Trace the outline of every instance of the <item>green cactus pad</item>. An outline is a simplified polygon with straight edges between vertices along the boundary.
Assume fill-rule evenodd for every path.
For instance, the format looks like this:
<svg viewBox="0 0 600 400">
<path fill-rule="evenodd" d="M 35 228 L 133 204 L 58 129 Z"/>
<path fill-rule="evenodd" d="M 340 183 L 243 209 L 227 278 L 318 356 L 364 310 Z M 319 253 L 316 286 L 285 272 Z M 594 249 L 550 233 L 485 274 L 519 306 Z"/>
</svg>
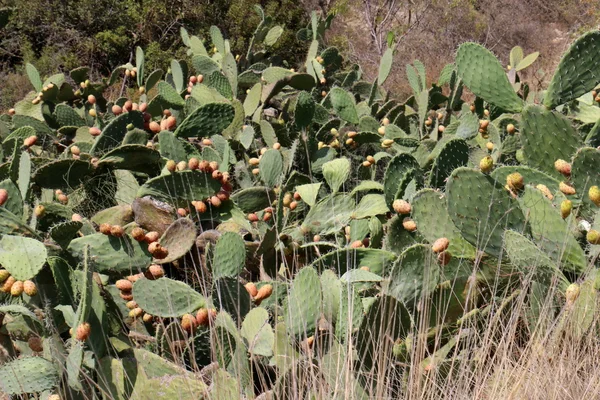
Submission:
<svg viewBox="0 0 600 400">
<path fill-rule="evenodd" d="M 161 176 L 148 180 L 145 184 L 141 186 L 138 192 L 138 197 L 150 196 L 156 199 L 164 201 L 179 206 L 186 206 L 192 201 L 196 201 L 203 200 L 216 194 L 221 187 L 220 183 L 207 174 L 197 170 L 189 171 L 177 171 L 167 175 Z"/>
<path fill-rule="evenodd" d="M 69 221 L 53 226 L 50 230 L 50 237 L 64 249 L 66 249 L 71 241 L 74 239 L 77 233 L 81 228 L 83 226 L 82 222 L 74 221 Z"/>
<path fill-rule="evenodd" d="M 301 226 L 302 231 L 308 233 L 327 235 L 339 231 L 350 221 L 351 215 L 355 207 L 355 202 L 351 197 L 343 195 L 327 196 L 311 208 Z"/>
<path fill-rule="evenodd" d="M 210 87 L 216 89 L 216 91 L 224 97 L 229 100 L 233 99 L 233 91 L 228 80 L 221 71 L 215 71 L 209 75 L 207 81 L 206 79 L 206 84 Z"/>
<path fill-rule="evenodd" d="M 296 124 L 298 128 L 302 129 L 306 128 L 312 124 L 315 111 L 315 104 L 314 100 L 310 94 L 305 91 L 303 91 L 298 94 L 296 107 L 294 115 L 294 119 Z"/>
<path fill-rule="evenodd" d="M 359 124 L 359 117 L 357 113 L 356 106 L 355 102 L 351 94 L 339 87 L 335 87 L 330 91 L 328 96 L 335 111 L 337 116 L 343 120 L 351 124 Z"/>
<path fill-rule="evenodd" d="M 523 107 L 523 101 L 518 97 L 508 79 L 504 70 L 498 60 L 491 52 L 480 45 L 475 43 L 464 43 L 459 48 L 456 57 L 456 70 L 466 86 L 479 97 L 492 104 L 507 111 L 516 112 L 520 112 Z"/>
<path fill-rule="evenodd" d="M 162 259 L 154 259 L 153 262 L 160 264 L 170 263 L 182 257 L 189 252 L 195 242 L 197 235 L 196 225 L 190 219 L 182 218 L 172 223 L 159 240 L 160 245 L 164 247 L 168 250 L 168 256 Z"/>
<path fill-rule="evenodd" d="M 90 152 L 94 155 L 100 155 L 114 148 L 120 146 L 127 132 L 127 126 L 132 123 L 135 128 L 143 129 L 144 121 L 142 113 L 138 111 L 131 111 L 118 116 L 103 128 L 101 135 L 97 137 Z"/>
<path fill-rule="evenodd" d="M 239 324 L 249 312 L 251 307 L 251 300 L 248 292 L 243 285 L 239 282 L 237 278 L 229 278 L 225 277 L 215 280 L 214 283 L 212 298 L 213 304 L 220 310 L 225 311 L 230 314 L 233 319 Z"/>
<path fill-rule="evenodd" d="M 405 153 L 401 153 L 394 157 L 388 164 L 384 177 L 384 192 L 386 201 L 390 210 L 392 210 L 392 204 L 395 199 L 402 198 L 405 190 L 408 185 L 414 178 L 419 189 L 423 184 L 423 174 L 417 160 L 409 154 Z"/>
<path fill-rule="evenodd" d="M 37 233 L 28 226 L 23 223 L 21 218 L 15 215 L 3 207 L 0 207 L 0 235 L 17 235 L 29 237 L 38 237 Z"/>
<path fill-rule="evenodd" d="M 600 81 L 600 68 L 595 57 L 600 39 L 600 31 L 596 30 L 587 33 L 577 39 L 563 56 L 548 88 L 544 97 L 544 105 L 550 109 L 573 100 L 594 89 Z"/>
<path fill-rule="evenodd" d="M 21 196 L 21 192 L 15 183 L 9 179 L 5 180 L 0 182 L 0 189 L 6 190 L 8 194 L 8 197 L 6 201 L 1 207 L 5 209 L 18 217 L 23 217 L 23 200 Z"/>
<path fill-rule="evenodd" d="M 230 232 L 225 232 L 218 240 L 214 249 L 214 256 L 212 264 L 212 271 L 214 279 L 218 279 L 224 277 L 237 277 L 244 267 L 246 259 L 246 251 L 244 242 L 238 233 Z"/>
<path fill-rule="evenodd" d="M 41 357 L 25 357 L 6 363 L 0 367 L 0 388 L 5 394 L 19 395 L 29 393 L 41 392 L 45 390 L 51 390 L 58 384 L 59 374 L 53 363 Z"/>
<path fill-rule="evenodd" d="M 598 168 L 600 164 L 600 150 L 593 148 L 586 147 L 579 150 L 574 157 L 572 164 L 572 181 L 577 192 L 585 203 L 594 209 L 597 207 L 589 200 L 588 192 L 590 187 L 595 186 L 600 186 L 600 172 Z"/>
<path fill-rule="evenodd" d="M 527 164 L 545 173 L 558 179 L 562 178 L 561 174 L 555 170 L 554 163 L 557 159 L 570 160 L 578 148 L 582 146 L 582 141 L 571 125 L 570 121 L 560 114 L 532 105 L 525 108 L 522 113 L 521 134 L 521 139 L 523 146 L 523 151 Z"/>
<path fill-rule="evenodd" d="M 394 253 L 387 251 L 378 249 L 358 248 L 356 249 L 346 248 L 327 253 L 313 262 L 312 266 L 320 270 L 331 269 L 335 271 L 340 275 L 344 274 L 346 271 L 364 266 L 368 267 L 371 272 L 381 276 L 391 269 L 393 263 L 397 257 Z"/>
<path fill-rule="evenodd" d="M 205 298 L 184 283 L 163 277 L 155 280 L 143 278 L 136 281 L 133 286 L 133 293 L 134 299 L 141 308 L 148 313 L 160 317 L 179 317 L 185 314 L 190 313 L 206 305 Z"/>
<path fill-rule="evenodd" d="M 335 272 L 331 270 L 327 269 L 322 272 L 320 280 L 321 280 L 321 285 L 323 300 L 323 314 L 326 320 L 335 323 L 338 317 L 341 299 L 341 293 L 342 285 Z"/>
<path fill-rule="evenodd" d="M 245 339 L 249 353 L 251 354 L 269 357 L 273 356 L 274 334 L 273 330 L 269 322 L 269 315 L 266 309 L 258 307 L 251 310 L 245 317 L 241 327 L 240 334 Z"/>
<path fill-rule="evenodd" d="M 131 206 L 127 205 L 120 205 L 101 210 L 89 219 L 95 224 L 100 225 L 106 223 L 110 225 L 119 225 L 123 226 L 133 221 L 134 217 Z"/>
<path fill-rule="evenodd" d="M 273 187 L 279 185 L 281 182 L 281 177 L 283 170 L 283 159 L 280 152 L 277 150 L 271 149 L 266 151 L 261 158 L 260 165 L 260 176 L 262 181 L 269 187 Z"/>
<path fill-rule="evenodd" d="M 73 126 L 78 127 L 85 126 L 86 122 L 74 109 L 69 106 L 65 104 L 58 104 L 54 111 L 54 115 L 57 121 L 60 126 Z"/>
<path fill-rule="evenodd" d="M 98 166 L 107 166 L 114 169 L 120 169 L 152 174 L 157 174 L 160 170 L 163 162 L 159 152 L 144 145 L 136 144 L 128 144 L 116 148 L 106 153 L 98 162 Z"/>
<path fill-rule="evenodd" d="M 320 279 L 318 274 L 314 268 L 310 267 L 303 267 L 296 275 L 293 281 L 286 303 L 286 311 L 284 316 L 288 333 L 297 337 L 301 336 L 306 337 L 311 336 L 315 328 L 321 312 L 322 298 Z"/>
<path fill-rule="evenodd" d="M 273 190 L 267 187 L 251 187 L 249 188 L 243 189 L 235 193 L 231 197 L 231 199 L 243 212 L 248 213 L 262 210 L 270 206 L 276 198 L 276 196 Z"/>
<path fill-rule="evenodd" d="M 524 215 L 527 215 L 533 237 L 539 244 L 545 253 L 549 255 L 554 261 L 562 263 L 562 269 L 573 272 L 580 273 L 585 269 L 587 262 L 584 252 L 576 240 L 570 233 L 569 227 L 565 221 L 561 216 L 559 210 L 553 207 L 552 202 L 540 191 L 532 187 L 527 185 L 522 196 L 518 199 Z"/>
<path fill-rule="evenodd" d="M 339 297 L 340 301 L 338 314 L 336 319 L 337 321 L 335 328 L 336 337 L 340 339 L 342 342 L 346 342 L 347 338 L 360 326 L 364 314 L 362 300 L 358 291 L 350 285 L 341 285 L 341 289 L 339 293 Z"/>
<path fill-rule="evenodd" d="M 417 225 L 419 233 L 429 242 L 434 243 L 438 238 L 446 237 L 449 241 L 449 247 L 448 249 L 453 256 L 467 258 L 475 258 L 475 248 L 462 237 L 460 232 L 453 223 L 447 209 L 447 204 L 446 197 L 443 193 L 435 191 L 431 189 L 423 189 L 414 196 L 412 202 L 412 210 L 411 215 Z"/>
<path fill-rule="evenodd" d="M 183 161 L 187 161 L 188 157 L 189 151 L 190 150 L 196 151 L 196 149 L 189 149 L 189 143 L 185 142 L 181 139 L 175 137 L 172 132 L 168 131 L 161 131 L 158 135 L 159 147 L 160 155 L 164 158 L 168 160 L 173 160 L 176 162 Z"/>
<path fill-rule="evenodd" d="M 367 311 L 360 324 L 358 331 L 356 344 L 357 356 L 361 361 L 360 366 L 362 370 L 372 372 L 377 370 L 379 365 L 387 365 L 392 355 L 392 350 L 395 340 L 406 338 L 411 330 L 411 316 L 408 311 L 401 302 L 390 296 L 383 295 L 377 298 Z"/>
<path fill-rule="evenodd" d="M 434 162 L 429 179 L 429 186 L 436 188 L 444 188 L 446 180 L 453 170 L 459 167 L 466 166 L 469 158 L 469 148 L 466 142 L 461 139 L 456 138 L 450 140 L 443 146 Z"/>
<path fill-rule="evenodd" d="M 439 283 L 440 279 L 440 267 L 437 263 L 436 256 L 428 245 L 414 245 L 405 250 L 394 264 L 390 274 L 390 280 L 388 288 L 388 295 L 392 296 L 402 303 L 413 305 L 417 303 L 423 298 L 429 296 L 435 289 Z"/>
<path fill-rule="evenodd" d="M 181 109 L 185 104 L 184 100 L 173 86 L 166 82 L 162 81 L 157 84 L 158 95 L 160 99 L 160 103 L 166 108 Z"/>
<path fill-rule="evenodd" d="M 151 257 L 147 250 L 147 245 L 136 241 L 127 235 L 119 238 L 98 233 L 86 236 L 72 240 L 67 249 L 77 262 L 83 263 L 84 257 L 84 247 L 90 245 L 90 255 L 94 261 L 96 271 L 102 273 L 110 273 L 133 274 L 145 269 L 150 263 Z"/>
<path fill-rule="evenodd" d="M 43 267 L 46 261 L 48 255 L 45 246 L 40 242 L 34 239 L 30 238 L 15 236 L 5 235 L 0 238 L 0 264 L 14 276 L 18 280 L 27 280 L 33 278 Z"/>
<path fill-rule="evenodd" d="M 174 135 L 181 138 L 194 137 L 208 137 L 221 134 L 221 132 L 231 124 L 235 115 L 235 111 L 232 105 L 220 103 L 209 103 L 198 108 L 188 115 L 175 130 Z"/>
<path fill-rule="evenodd" d="M 503 166 L 495 169 L 490 175 L 500 184 L 505 184 L 507 176 L 513 173 L 518 173 L 522 175 L 525 183 L 534 186 L 541 184 L 547 186 L 550 191 L 554 193 L 559 190 L 559 180 L 535 169 L 525 166 Z"/>
<path fill-rule="evenodd" d="M 53 189 L 69 189 L 77 186 L 88 179 L 93 174 L 93 168 L 90 163 L 82 160 L 66 159 L 62 160 L 53 161 L 44 165 L 37 169 L 32 178 L 33 182 L 41 187 Z"/>
<path fill-rule="evenodd" d="M 537 246 L 529 239 L 517 232 L 508 230 L 504 233 L 504 241 L 507 254 L 511 262 L 511 264 L 515 266 L 527 277 L 531 276 L 534 281 L 543 282 L 546 284 L 551 284 L 552 278 L 556 276 L 560 277 L 560 285 L 565 289 L 568 284 L 566 279 L 557 266 L 545 252 Z"/>
<path fill-rule="evenodd" d="M 502 237 L 504 229 L 512 229 L 520 232 L 524 231 L 526 226 L 525 219 L 517 203 L 504 188 L 491 178 L 478 171 L 462 167 L 455 170 L 448 180 L 446 192 L 448 196 L 447 202 L 448 206 L 448 212 L 454 223 L 466 240 L 477 248 L 495 257 L 500 256 L 502 249 Z"/>
<path fill-rule="evenodd" d="M 343 157 L 324 163 L 322 167 L 322 173 L 326 181 L 333 193 L 337 193 L 344 183 L 347 182 L 350 175 L 351 167 L 350 161 L 347 158 Z"/>
</svg>

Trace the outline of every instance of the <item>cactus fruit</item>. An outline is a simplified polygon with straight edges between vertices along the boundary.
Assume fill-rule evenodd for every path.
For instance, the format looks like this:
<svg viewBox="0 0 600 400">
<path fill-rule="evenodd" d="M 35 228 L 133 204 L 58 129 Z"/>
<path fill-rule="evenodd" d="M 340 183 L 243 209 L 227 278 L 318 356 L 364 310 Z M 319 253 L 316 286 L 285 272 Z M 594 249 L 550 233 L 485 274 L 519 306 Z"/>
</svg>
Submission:
<svg viewBox="0 0 600 400">
<path fill-rule="evenodd" d="M 449 264 L 452 259 L 452 256 L 450 252 L 446 250 L 439 253 L 437 256 L 438 263 L 442 266 L 447 266 L 445 265 Z"/>
<path fill-rule="evenodd" d="M 10 292 L 12 296 L 17 297 L 21 295 L 23 293 L 24 289 L 24 285 L 23 281 L 16 280 L 11 287 Z"/>
<path fill-rule="evenodd" d="M 139 227 L 134 227 L 131 232 L 131 236 L 138 242 L 145 241 L 146 237 L 146 235 L 143 229 Z"/>
<path fill-rule="evenodd" d="M 9 195 L 7 190 L 2 188 L 1 190 L 0 188 L 0 206 L 2 206 L 7 202 Z"/>
<path fill-rule="evenodd" d="M 560 212 L 563 219 L 565 219 L 571 214 L 572 208 L 572 201 L 568 200 L 563 200 L 560 205 Z"/>
<path fill-rule="evenodd" d="M 75 333 L 75 339 L 79 341 L 85 341 L 90 337 L 91 331 L 91 327 L 89 323 L 87 322 L 83 322 L 83 323 L 77 326 Z"/>
<path fill-rule="evenodd" d="M 253 282 L 248 282 L 245 286 L 246 289 L 252 298 L 253 298 L 258 294 L 258 290 Z"/>
<path fill-rule="evenodd" d="M 591 244 L 596 245 L 600 244 L 600 232 L 594 229 L 592 229 L 588 231 L 586 237 L 587 241 Z"/>
<path fill-rule="evenodd" d="M 572 306 L 578 298 L 580 294 L 580 286 L 576 283 L 572 283 L 572 284 L 568 286 L 565 292 L 566 301 L 568 306 Z"/>
<path fill-rule="evenodd" d="M 410 232 L 414 232 L 417 228 L 415 221 L 410 218 L 406 217 L 408 218 L 404 218 L 402 224 L 405 230 L 409 231 Z"/>
<path fill-rule="evenodd" d="M 566 177 L 569 177 L 571 174 L 571 164 L 561 159 L 559 159 L 555 161 L 554 166 L 556 170 L 557 171 Z"/>
<path fill-rule="evenodd" d="M 270 284 L 266 284 L 259 289 L 257 293 L 254 297 L 254 302 L 258 305 L 264 300 L 268 298 L 272 295 L 273 291 L 273 286 Z"/>
<path fill-rule="evenodd" d="M 432 246 L 432 249 L 434 253 L 440 253 L 444 251 L 448 248 L 449 244 L 449 240 L 448 239 L 444 237 L 445 238 L 440 238 L 435 241 Z"/>
<path fill-rule="evenodd" d="M 118 238 L 123 236 L 124 234 L 124 230 L 121 226 L 117 225 L 114 225 L 110 227 L 110 235 L 111 235 Z"/>
<path fill-rule="evenodd" d="M 523 177 L 520 173 L 516 172 L 515 173 L 509 174 L 506 179 L 507 185 L 511 190 L 518 191 L 524 188 L 524 181 Z"/>
<path fill-rule="evenodd" d="M 29 136 L 24 140 L 23 145 L 28 148 L 33 146 L 37 143 L 38 137 L 36 136 Z"/>
<path fill-rule="evenodd" d="M 156 242 L 160 237 L 159 233 L 155 231 L 150 231 L 145 234 L 145 242 L 149 244 Z"/>
<path fill-rule="evenodd" d="M 5 282 L 8 278 L 9 276 L 10 278 L 10 273 L 5 269 L 0 269 L 0 283 L 1 283 Z"/>
<path fill-rule="evenodd" d="M 27 280 L 23 282 L 23 292 L 27 295 L 31 297 L 36 295 L 38 291 L 37 288 L 36 284 L 32 281 L 31 280 Z"/>
<path fill-rule="evenodd" d="M 152 279 L 157 279 L 163 277 L 165 274 L 163 267 L 157 264 L 153 264 L 149 266 L 148 271 L 149 274 Z"/>
<path fill-rule="evenodd" d="M 491 156 L 484 156 L 480 161 L 479 166 L 482 173 L 486 174 L 490 173 L 494 166 L 494 164 L 493 160 Z"/>
<path fill-rule="evenodd" d="M 536 184 L 536 189 L 540 190 L 548 199 L 553 200 L 554 197 L 552 193 L 548 188 L 547 186 L 542 184 L 538 184 L 537 186 Z"/>
<path fill-rule="evenodd" d="M 595 205 L 600 207 L 600 189 L 598 186 L 594 185 L 589 188 L 588 195 L 589 198 Z"/>
<path fill-rule="evenodd" d="M 510 123 L 508 125 L 507 123 L 506 129 L 507 133 L 511 135 L 515 133 L 516 129 L 514 124 Z"/>
<path fill-rule="evenodd" d="M 126 279 L 119 279 L 115 284 L 116 287 L 121 291 L 126 291 L 128 292 L 132 290 L 133 286 L 132 282 Z"/>
<path fill-rule="evenodd" d="M 16 279 L 12 276 L 8 276 L 8 278 L 4 280 L 1 291 L 5 293 L 10 293 L 13 285 L 16 281 Z"/>
<path fill-rule="evenodd" d="M 183 330 L 190 333 L 194 332 L 198 324 L 195 317 L 191 314 L 184 314 L 182 317 L 181 322 L 181 326 Z"/>
<path fill-rule="evenodd" d="M 410 214 L 411 210 L 411 204 L 406 201 L 401 199 L 397 199 L 393 202 L 392 206 L 395 212 L 401 215 L 408 214 Z"/>
<path fill-rule="evenodd" d="M 565 182 L 560 182 L 559 187 L 559 189 L 563 194 L 568 195 L 573 195 L 576 193 L 576 189 L 572 186 L 569 184 Z"/>
</svg>

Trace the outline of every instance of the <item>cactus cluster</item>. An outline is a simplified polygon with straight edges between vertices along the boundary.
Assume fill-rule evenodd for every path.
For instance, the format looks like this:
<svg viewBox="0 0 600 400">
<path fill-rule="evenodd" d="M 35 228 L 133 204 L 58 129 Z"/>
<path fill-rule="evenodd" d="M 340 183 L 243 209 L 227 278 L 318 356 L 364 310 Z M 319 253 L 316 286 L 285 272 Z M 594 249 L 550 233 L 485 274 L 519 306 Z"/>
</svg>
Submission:
<svg viewBox="0 0 600 400">
<path fill-rule="evenodd" d="M 488 310 L 525 275 L 532 279 L 527 298 L 537 310 L 534 295 L 558 280 L 563 291 L 557 299 L 567 308 L 593 297 L 579 296 L 579 284 L 589 292 L 600 244 L 600 152 L 596 125 L 583 123 L 577 113 L 579 102 L 600 83 L 600 72 L 591 55 L 600 51 L 598 31 L 581 36 L 566 53 L 539 105 L 527 85 L 515 85 L 520 62 L 507 73 L 493 54 L 476 43 L 463 44 L 436 84 L 427 87 L 424 66 L 419 60 L 405 68 L 414 96 L 400 102 L 383 88 L 393 66 L 393 48 L 385 50 L 375 82 L 367 81 L 359 66 L 345 62 L 336 47 L 325 47 L 323 37 L 332 20 L 313 14 L 311 24 L 297 34 L 307 41 L 307 62 L 296 71 L 272 51 L 283 29 L 256 7 L 261 20 L 246 54 L 234 55 L 218 27 L 211 27 L 208 39 L 180 32 L 192 64 L 174 59 L 168 72 L 144 70 L 144 51 L 138 47 L 134 63 L 121 66 L 102 82 L 89 81 L 85 67 L 43 79 L 32 64 L 25 68 L 35 90 L 0 119 L 0 343 L 7 360 L 0 358 L 0 391 L 13 395 L 40 393 L 68 398 L 252 398 L 266 392 L 281 398 L 294 398 L 291 375 L 316 365 L 331 391 L 345 366 L 333 362 L 353 348 L 358 356 L 344 382 L 358 396 L 368 397 L 377 369 L 392 364 L 395 373 L 386 375 L 391 388 L 402 384 L 407 369 L 452 359 L 469 362 L 456 345 L 463 322 Z M 419 361 L 411 343 L 423 318 L 443 335 L 427 337 L 427 345 L 438 350 L 434 357 Z M 105 99 L 106 88 L 119 81 L 138 90 L 135 98 Z M 476 97 L 471 105 L 461 98 L 465 87 Z M 526 314 L 528 326 L 535 327 L 540 314 Z"/>
</svg>

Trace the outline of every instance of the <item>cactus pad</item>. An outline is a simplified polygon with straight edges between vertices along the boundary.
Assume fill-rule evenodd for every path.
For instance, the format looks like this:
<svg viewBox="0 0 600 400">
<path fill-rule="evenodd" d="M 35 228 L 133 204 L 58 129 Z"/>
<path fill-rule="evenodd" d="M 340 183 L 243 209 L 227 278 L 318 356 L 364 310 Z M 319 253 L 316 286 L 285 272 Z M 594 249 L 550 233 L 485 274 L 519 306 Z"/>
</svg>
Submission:
<svg viewBox="0 0 600 400">
<path fill-rule="evenodd" d="M 447 209 L 447 204 L 446 197 L 441 192 L 437 192 L 431 189 L 424 189 L 413 196 L 411 215 L 417 225 L 419 232 L 428 242 L 433 243 L 440 237 L 446 237 L 449 241 L 449 250 L 451 254 L 457 257 L 474 258 L 475 254 L 475 250 L 473 246 L 464 239 L 452 221 Z"/>
<path fill-rule="evenodd" d="M 521 133 L 521 139 L 523 146 L 523 152 L 528 165 L 556 178 L 561 180 L 562 176 L 555 170 L 554 163 L 557 159 L 570 160 L 577 150 L 582 144 L 580 138 L 571 125 L 570 121 L 558 113 L 546 110 L 538 106 L 531 105 L 525 108 L 522 114 Z"/>
<path fill-rule="evenodd" d="M 456 69 L 459 75 L 469 89 L 479 97 L 492 104 L 507 111 L 520 112 L 523 106 L 523 102 L 515 93 L 512 86 L 509 81 L 504 70 L 498 60 L 491 52 L 480 45 L 475 43 L 464 43 L 459 48 L 456 57 Z"/>
<path fill-rule="evenodd" d="M 384 188 L 385 198 L 389 208 L 391 211 L 393 200 L 404 197 L 404 192 L 409 183 L 414 179 L 419 189 L 423 184 L 423 173 L 416 159 L 408 153 L 401 153 L 393 158 L 388 165 L 384 177 Z"/>
<path fill-rule="evenodd" d="M 292 284 L 289 295 L 287 299 L 287 307 L 285 315 L 286 326 L 289 334 L 298 337 L 298 336 L 307 337 L 311 335 L 315 328 L 321 312 L 322 298 L 320 279 L 315 269 L 311 267 L 303 267 L 296 275 Z"/>
<path fill-rule="evenodd" d="M 504 229 L 511 229 L 521 232 L 525 229 L 525 219 L 517 203 L 502 186 L 495 182 L 489 177 L 477 171 L 466 168 L 457 168 L 447 181 L 448 209 L 450 217 L 465 239 L 477 248 L 495 257 L 499 256 L 502 250 L 502 239 Z"/>
<path fill-rule="evenodd" d="M 179 317 L 185 314 L 190 313 L 206 305 L 205 298 L 184 283 L 167 278 L 161 278 L 154 280 L 143 278 L 135 282 L 133 286 L 133 294 L 135 302 L 145 311 L 153 315 L 161 317 Z"/>
<path fill-rule="evenodd" d="M 547 254 L 558 263 L 561 263 L 564 270 L 580 273 L 584 270 L 587 263 L 584 252 L 575 239 L 569 232 L 569 227 L 560 214 L 558 210 L 554 208 L 550 200 L 546 198 L 542 192 L 530 186 L 526 186 L 523 195 L 518 199 L 524 215 L 527 215 L 531 230 L 532 235 L 544 251 Z"/>
<path fill-rule="evenodd" d="M 0 263 L 5 269 L 9 271 L 14 278 L 18 280 L 26 280 L 34 278 L 45 264 L 48 254 L 44 244 L 34 239 L 16 236 L 5 235 L 0 238 Z"/>
<path fill-rule="evenodd" d="M 228 104 L 218 103 L 209 103 L 194 110 L 176 129 L 174 133 L 175 136 L 184 138 L 191 137 L 209 137 L 213 135 L 219 135 L 226 128 L 230 125 L 233 120 L 235 113 L 234 107 Z"/>
<path fill-rule="evenodd" d="M 579 97 L 591 90 L 600 82 L 600 68 L 595 57 L 600 39 L 600 31 L 595 30 L 588 33 L 577 39 L 563 56 L 546 92 L 544 99 L 544 105 L 550 109 Z"/>
<path fill-rule="evenodd" d="M 58 383 L 59 378 L 59 374 L 52 362 L 40 357 L 27 357 L 14 360 L 5 364 L 0 367 L 0 388 L 4 393 L 18 395 L 22 394 L 40 392 L 53 389 Z"/>
<path fill-rule="evenodd" d="M 147 250 L 147 245 L 133 240 L 130 236 L 126 235 L 120 238 L 104 235 L 99 233 L 75 239 L 70 242 L 68 249 L 72 256 L 79 262 L 83 262 L 85 246 L 90 246 L 90 255 L 93 259 L 96 271 L 104 273 L 123 273 L 128 274 L 137 273 L 139 270 L 144 269 L 150 264 L 151 257 Z"/>
<path fill-rule="evenodd" d="M 182 257 L 189 252 L 195 242 L 197 235 L 197 230 L 194 222 L 189 219 L 183 218 L 177 220 L 170 225 L 159 240 L 160 245 L 168 249 L 168 256 L 162 259 L 154 259 L 153 262 L 160 264 L 170 263 Z"/>
<path fill-rule="evenodd" d="M 186 206 L 192 201 L 196 201 L 205 199 L 216 194 L 221 187 L 220 183 L 207 174 L 194 169 L 193 171 L 182 171 L 174 172 L 168 175 L 161 176 L 148 180 L 138 191 L 138 197 L 150 196 L 156 199 L 180 206 Z"/>
</svg>

